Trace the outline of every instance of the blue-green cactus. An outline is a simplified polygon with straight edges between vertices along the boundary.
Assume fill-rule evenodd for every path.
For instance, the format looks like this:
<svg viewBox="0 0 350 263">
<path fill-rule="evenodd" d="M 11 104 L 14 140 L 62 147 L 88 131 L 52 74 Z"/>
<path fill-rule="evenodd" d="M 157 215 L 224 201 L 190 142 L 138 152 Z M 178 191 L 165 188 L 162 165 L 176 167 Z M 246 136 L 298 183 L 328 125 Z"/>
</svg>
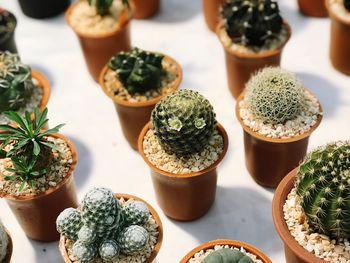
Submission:
<svg viewBox="0 0 350 263">
<path fill-rule="evenodd" d="M 123 220 L 124 218 L 124 223 L 126 226 L 133 225 L 142 225 L 146 223 L 150 215 L 149 209 L 148 208 L 146 204 L 140 201 L 132 201 L 125 205 L 122 210 Z"/>
<path fill-rule="evenodd" d="M 102 260 L 108 262 L 115 260 L 118 256 L 120 252 L 119 246 L 115 240 L 105 240 L 100 244 L 99 249 L 99 254 Z"/>
<path fill-rule="evenodd" d="M 78 239 L 78 233 L 82 226 L 82 222 L 80 213 L 77 210 L 73 208 L 68 208 L 61 212 L 60 215 L 57 217 L 56 222 L 56 227 L 58 232 L 62 235 L 69 239 L 74 241 Z"/>
<path fill-rule="evenodd" d="M 122 253 L 130 255 L 137 253 L 143 250 L 147 244 L 149 239 L 149 234 L 146 229 L 140 226 L 136 225 L 131 225 L 133 226 L 126 227 L 118 236 L 118 237 L 117 241 Z"/>
<path fill-rule="evenodd" d="M 72 248 L 72 254 L 78 259 L 79 263 L 92 263 L 95 258 L 96 258 L 98 254 L 97 247 L 93 244 L 85 244 L 79 240 L 75 242 Z"/>
<path fill-rule="evenodd" d="M 223 248 L 215 251 L 211 253 L 203 259 L 202 263 L 253 263 L 253 260 L 248 256 L 244 253 L 238 250 L 234 249 L 227 248 Z"/>
<path fill-rule="evenodd" d="M 91 244 L 95 242 L 97 238 L 97 235 L 94 228 L 92 228 L 86 225 L 83 225 L 80 229 L 78 233 L 78 237 L 79 241 L 80 241 L 85 244 Z"/>
</svg>

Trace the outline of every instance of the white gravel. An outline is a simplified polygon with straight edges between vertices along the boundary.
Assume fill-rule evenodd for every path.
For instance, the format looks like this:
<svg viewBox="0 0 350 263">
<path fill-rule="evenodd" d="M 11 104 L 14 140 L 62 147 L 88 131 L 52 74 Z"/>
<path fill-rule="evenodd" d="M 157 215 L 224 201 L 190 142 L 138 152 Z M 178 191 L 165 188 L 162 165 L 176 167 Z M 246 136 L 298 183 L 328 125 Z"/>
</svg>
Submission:
<svg viewBox="0 0 350 263">
<path fill-rule="evenodd" d="M 345 7 L 343 3 L 343 0 L 327 0 L 332 11 L 335 14 L 342 20 L 348 22 L 346 23 L 350 23 L 350 13 Z"/>
</svg>

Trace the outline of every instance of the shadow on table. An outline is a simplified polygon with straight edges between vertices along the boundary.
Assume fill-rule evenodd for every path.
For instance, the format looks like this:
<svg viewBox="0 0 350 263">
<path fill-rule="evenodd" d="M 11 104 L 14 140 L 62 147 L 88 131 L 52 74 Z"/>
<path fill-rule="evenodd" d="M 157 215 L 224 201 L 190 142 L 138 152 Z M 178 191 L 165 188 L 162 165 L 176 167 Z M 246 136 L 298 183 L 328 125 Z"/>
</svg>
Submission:
<svg viewBox="0 0 350 263">
<path fill-rule="evenodd" d="M 36 260 L 34 261 L 37 263 L 54 263 L 63 262 L 63 260 L 59 251 L 58 244 L 58 242 L 43 243 L 41 242 L 34 241 L 29 239 L 29 241 L 32 246 L 35 253 Z"/>
<path fill-rule="evenodd" d="M 257 192 L 249 188 L 237 187 L 228 188 L 219 186 L 217 190 L 216 200 L 213 206 L 206 215 L 197 221 L 184 223 L 175 221 L 173 223 L 187 232 L 197 239 L 201 243 L 216 239 L 230 239 L 243 241 L 252 244 L 268 255 L 281 251 L 281 242 L 275 231 L 272 219 L 271 200 Z"/>
<path fill-rule="evenodd" d="M 167 1 L 162 1 L 161 5 L 161 9 L 159 13 L 151 20 L 157 22 L 169 23 L 173 23 L 185 21 L 190 19 L 198 14 L 202 12 L 202 10 L 201 1 L 178 0 L 165 0 Z"/>
</svg>

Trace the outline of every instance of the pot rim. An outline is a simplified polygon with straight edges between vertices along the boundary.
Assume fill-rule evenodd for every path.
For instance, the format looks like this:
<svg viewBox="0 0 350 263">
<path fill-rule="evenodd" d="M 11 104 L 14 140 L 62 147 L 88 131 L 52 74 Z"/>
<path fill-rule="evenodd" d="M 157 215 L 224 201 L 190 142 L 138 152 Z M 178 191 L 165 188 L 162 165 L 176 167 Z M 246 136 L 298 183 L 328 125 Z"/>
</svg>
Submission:
<svg viewBox="0 0 350 263">
<path fill-rule="evenodd" d="M 283 208 L 286 199 L 291 190 L 294 186 L 295 181 L 295 177 L 298 171 L 299 167 L 296 167 L 284 177 L 284 178 L 279 184 L 275 192 L 272 202 L 272 215 L 275 228 L 280 237 L 284 243 L 284 245 L 290 249 L 295 254 L 304 262 L 309 263 L 326 263 L 323 259 L 317 257 L 313 254 L 309 252 L 300 245 L 294 238 L 291 234 L 289 230 L 285 221 L 284 216 Z"/>
<path fill-rule="evenodd" d="M 263 260 L 263 263 L 272 263 L 272 261 L 261 251 L 255 247 L 247 243 L 241 241 L 224 239 L 219 239 L 215 240 L 209 241 L 200 245 L 193 249 L 188 253 L 181 259 L 180 263 L 188 263 L 189 260 L 198 252 L 202 250 L 206 250 L 212 248 L 216 245 L 227 245 L 239 248 L 242 247 L 248 252 L 252 254 L 257 256 L 260 260 Z"/>
<path fill-rule="evenodd" d="M 103 91 L 112 101 L 121 106 L 136 108 L 145 107 L 157 104 L 163 97 L 167 96 L 167 94 L 165 95 L 161 95 L 155 98 L 146 101 L 138 102 L 131 102 L 121 99 L 116 96 L 114 96 L 109 92 L 108 91 L 104 81 L 104 76 L 105 76 L 108 69 L 108 64 L 103 67 L 103 68 L 100 74 L 99 79 L 99 84 Z M 153 52 L 151 53 L 156 53 L 164 55 L 164 59 L 169 61 L 170 62 L 174 65 L 175 65 L 178 76 L 174 81 L 171 88 L 171 92 L 170 93 L 175 91 L 180 88 L 179 87 L 181 83 L 183 78 L 183 74 L 182 69 L 180 65 L 176 60 L 169 56 L 158 52 Z M 116 82 L 120 82 L 116 77 Z"/>
<path fill-rule="evenodd" d="M 71 14 L 73 10 L 81 1 L 76 1 L 68 7 L 68 8 L 65 12 L 64 17 L 66 22 L 78 36 L 82 38 L 95 39 L 107 38 L 113 36 L 117 34 L 121 31 L 129 24 L 131 20 L 131 16 L 129 15 L 129 11 L 127 8 L 123 8 L 119 17 L 119 21 L 118 21 L 120 25 L 117 29 L 111 32 L 98 34 L 93 34 L 83 33 L 76 30 L 71 24 L 69 19 Z"/>
<path fill-rule="evenodd" d="M 42 112 L 46 107 L 48 103 L 51 93 L 51 87 L 49 80 L 40 72 L 36 70 L 32 70 L 32 79 L 36 79 L 39 83 L 39 88 L 41 88 L 43 93 L 41 101 L 39 105 L 39 110 Z"/>
<path fill-rule="evenodd" d="M 158 214 L 154 208 L 147 202 L 143 199 L 139 197 L 133 195 L 121 193 L 116 193 L 115 196 L 118 199 L 122 197 L 127 200 L 131 198 L 135 200 L 140 201 L 146 204 L 152 216 L 156 222 L 158 226 L 158 232 L 159 232 L 156 245 L 155 245 L 149 258 L 148 257 L 145 263 L 152 263 L 154 259 L 155 259 L 159 252 L 163 241 L 163 227 L 162 222 Z M 65 237 L 61 235 L 60 237 L 59 244 L 59 249 L 65 263 L 72 263 L 68 256 L 67 250 L 65 246 L 65 242 L 66 238 Z"/>
<path fill-rule="evenodd" d="M 320 112 L 318 116 L 317 121 L 308 131 L 302 134 L 293 137 L 287 138 L 269 138 L 265 136 L 259 134 L 243 123 L 243 121 L 240 115 L 240 109 L 239 105 L 240 101 L 242 101 L 245 94 L 244 90 L 239 96 L 236 101 L 235 109 L 236 117 L 244 130 L 246 132 L 252 136 L 262 141 L 270 142 L 275 143 L 289 143 L 301 140 L 310 136 L 311 136 L 312 132 L 319 126 L 323 118 L 323 109 L 321 104 L 317 97 L 309 90 L 305 88 L 304 89 L 306 90 L 316 98 L 319 104 L 319 110 Z"/>
<path fill-rule="evenodd" d="M 144 153 L 143 148 L 143 140 L 145 136 L 145 135 L 150 128 L 151 122 L 148 122 L 143 128 L 139 136 L 138 141 L 138 150 L 143 159 L 151 169 L 152 170 L 164 176 L 170 177 L 171 178 L 182 179 L 186 179 L 203 175 L 204 174 L 208 173 L 213 170 L 218 166 L 225 156 L 227 152 L 229 142 L 227 133 L 223 126 L 219 123 L 216 124 L 216 128 L 219 132 L 223 138 L 224 145 L 223 150 L 218 159 L 211 165 L 203 170 L 186 174 L 176 174 L 165 171 L 160 169 L 151 163 L 148 159 Z"/>
<path fill-rule="evenodd" d="M 0 7 L 0 13 L 3 12 L 7 12 L 9 15 L 10 21 L 11 19 L 14 24 L 14 26 L 12 30 L 6 33 L 4 37 L 1 40 L 0 38 L 0 43 L 2 43 L 6 42 L 10 37 L 11 39 L 12 33 L 13 35 L 15 31 L 17 26 L 17 19 L 15 15 L 11 12 L 10 11 Z"/>
<path fill-rule="evenodd" d="M 3 259 L 3 263 L 9 263 L 11 260 L 12 255 L 13 251 L 13 243 L 12 238 L 9 231 L 5 228 L 6 233 L 8 237 L 7 253 L 6 254 L 5 258 Z"/>
<path fill-rule="evenodd" d="M 344 20 L 343 18 L 333 12 L 332 8 L 329 6 L 331 5 L 330 0 L 325 0 L 326 9 L 327 9 L 329 15 L 332 19 L 336 20 L 341 23 L 345 25 L 350 26 L 350 20 L 348 21 Z M 349 11 L 349 15 L 350 17 L 350 13 Z"/>
<path fill-rule="evenodd" d="M 56 186 L 38 194 L 30 196 L 18 196 L 7 194 L 0 194 L 0 198 L 4 198 L 8 200 L 22 202 L 24 202 L 46 197 L 46 196 L 51 194 L 63 186 L 73 175 L 73 171 L 74 171 L 77 164 L 78 155 L 75 147 L 73 143 L 66 137 L 61 134 L 57 133 L 50 135 L 53 137 L 61 139 L 65 141 L 70 149 L 72 154 L 72 161 L 71 166 L 66 175 Z"/>
<path fill-rule="evenodd" d="M 288 42 L 291 36 L 292 32 L 291 26 L 289 24 L 285 19 L 283 22 L 283 26 L 284 24 L 287 28 L 288 34 L 286 39 L 283 44 L 279 47 L 275 49 L 267 50 L 257 53 L 251 52 L 247 53 L 239 52 L 233 50 L 227 47 L 222 40 L 220 36 L 220 32 L 224 26 L 224 21 L 221 19 L 217 26 L 215 31 L 217 36 L 225 51 L 230 54 L 240 59 L 250 59 L 265 58 L 273 56 L 279 54 Z"/>
</svg>

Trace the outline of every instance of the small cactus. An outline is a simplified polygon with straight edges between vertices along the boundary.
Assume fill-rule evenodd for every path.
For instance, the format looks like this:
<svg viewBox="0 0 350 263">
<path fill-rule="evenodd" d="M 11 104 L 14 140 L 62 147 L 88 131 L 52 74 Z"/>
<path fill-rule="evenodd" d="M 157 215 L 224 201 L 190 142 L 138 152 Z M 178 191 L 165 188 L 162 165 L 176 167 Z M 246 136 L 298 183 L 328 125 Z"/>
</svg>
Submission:
<svg viewBox="0 0 350 263">
<path fill-rule="evenodd" d="M 130 94 L 139 93 L 143 93 L 149 90 L 153 89 L 157 89 L 161 87 L 161 77 L 163 76 L 164 70 L 162 65 L 163 55 L 146 51 L 137 48 L 133 48 L 130 52 L 121 52 L 112 58 L 109 63 L 109 67 L 116 72 L 117 76 L 120 81 Z"/>
<path fill-rule="evenodd" d="M 92 244 L 96 241 L 97 237 L 97 235 L 94 228 L 92 228 L 86 225 L 83 225 L 80 229 L 78 233 L 78 238 L 82 243 L 87 245 Z"/>
<path fill-rule="evenodd" d="M 72 208 L 68 208 L 61 212 L 60 215 L 57 217 L 56 222 L 56 227 L 58 232 L 62 235 L 69 239 L 74 241 L 78 239 L 78 233 L 82 226 L 81 216 L 79 212 L 76 209 Z"/>
<path fill-rule="evenodd" d="M 350 12 L 350 0 L 344 0 L 344 5 L 346 9 Z"/>
<path fill-rule="evenodd" d="M 130 255 L 139 252 L 143 250 L 147 244 L 149 239 L 149 234 L 146 229 L 140 226 L 136 225 L 132 225 L 132 226 L 127 227 L 119 234 L 117 242 L 118 242 L 120 248 L 122 253 Z"/>
<path fill-rule="evenodd" d="M 89 5 L 91 6 L 95 6 L 97 13 L 102 16 L 109 14 L 109 11 L 112 5 L 114 0 L 88 0 Z M 123 5 L 127 7 L 128 8 L 130 8 L 128 0 L 122 0 Z"/>
<path fill-rule="evenodd" d="M 92 244 L 85 244 L 78 240 L 78 241 L 75 242 L 72 248 L 72 254 L 78 259 L 79 263 L 91 263 L 97 257 L 98 253 L 96 246 Z"/>
<path fill-rule="evenodd" d="M 119 247 L 116 241 L 114 240 L 106 240 L 102 242 L 99 247 L 99 254 L 102 260 L 108 262 L 115 260 L 118 256 L 120 251 Z"/>
<path fill-rule="evenodd" d="M 122 212 L 125 226 L 134 225 L 142 225 L 146 223 L 150 215 L 150 213 L 146 204 L 140 201 L 132 201 L 127 204 L 123 207 Z"/>
<path fill-rule="evenodd" d="M 300 198 L 302 207 L 311 228 L 315 231 L 333 238 L 350 238 L 350 202 L 350 141 L 339 141 L 319 148 L 310 153 L 301 164 L 298 172 L 296 186 L 297 194 Z"/>
<path fill-rule="evenodd" d="M 0 261 L 1 263 L 6 256 L 7 254 L 8 239 L 8 236 L 3 225 L 1 221 L 0 222 Z"/>
<path fill-rule="evenodd" d="M 152 112 L 151 120 L 155 134 L 164 150 L 168 153 L 183 156 L 202 151 L 209 141 L 214 132 L 216 121 L 212 105 L 202 95 L 195 91 L 189 90 L 180 90 L 169 95 L 163 99 L 157 104 Z"/>
<path fill-rule="evenodd" d="M 262 119 L 263 121 L 274 124 L 284 124 L 286 121 L 294 119 L 301 113 L 306 104 L 305 92 L 300 80 L 292 73 L 278 67 L 268 67 L 261 70 L 256 74 L 252 76 L 246 85 L 245 99 L 250 109 L 255 116 Z"/>
<path fill-rule="evenodd" d="M 203 259 L 202 263 L 253 263 L 253 260 L 248 256 L 244 253 L 238 250 L 234 249 L 227 248 L 223 248 L 215 251 L 211 253 Z"/>
</svg>

